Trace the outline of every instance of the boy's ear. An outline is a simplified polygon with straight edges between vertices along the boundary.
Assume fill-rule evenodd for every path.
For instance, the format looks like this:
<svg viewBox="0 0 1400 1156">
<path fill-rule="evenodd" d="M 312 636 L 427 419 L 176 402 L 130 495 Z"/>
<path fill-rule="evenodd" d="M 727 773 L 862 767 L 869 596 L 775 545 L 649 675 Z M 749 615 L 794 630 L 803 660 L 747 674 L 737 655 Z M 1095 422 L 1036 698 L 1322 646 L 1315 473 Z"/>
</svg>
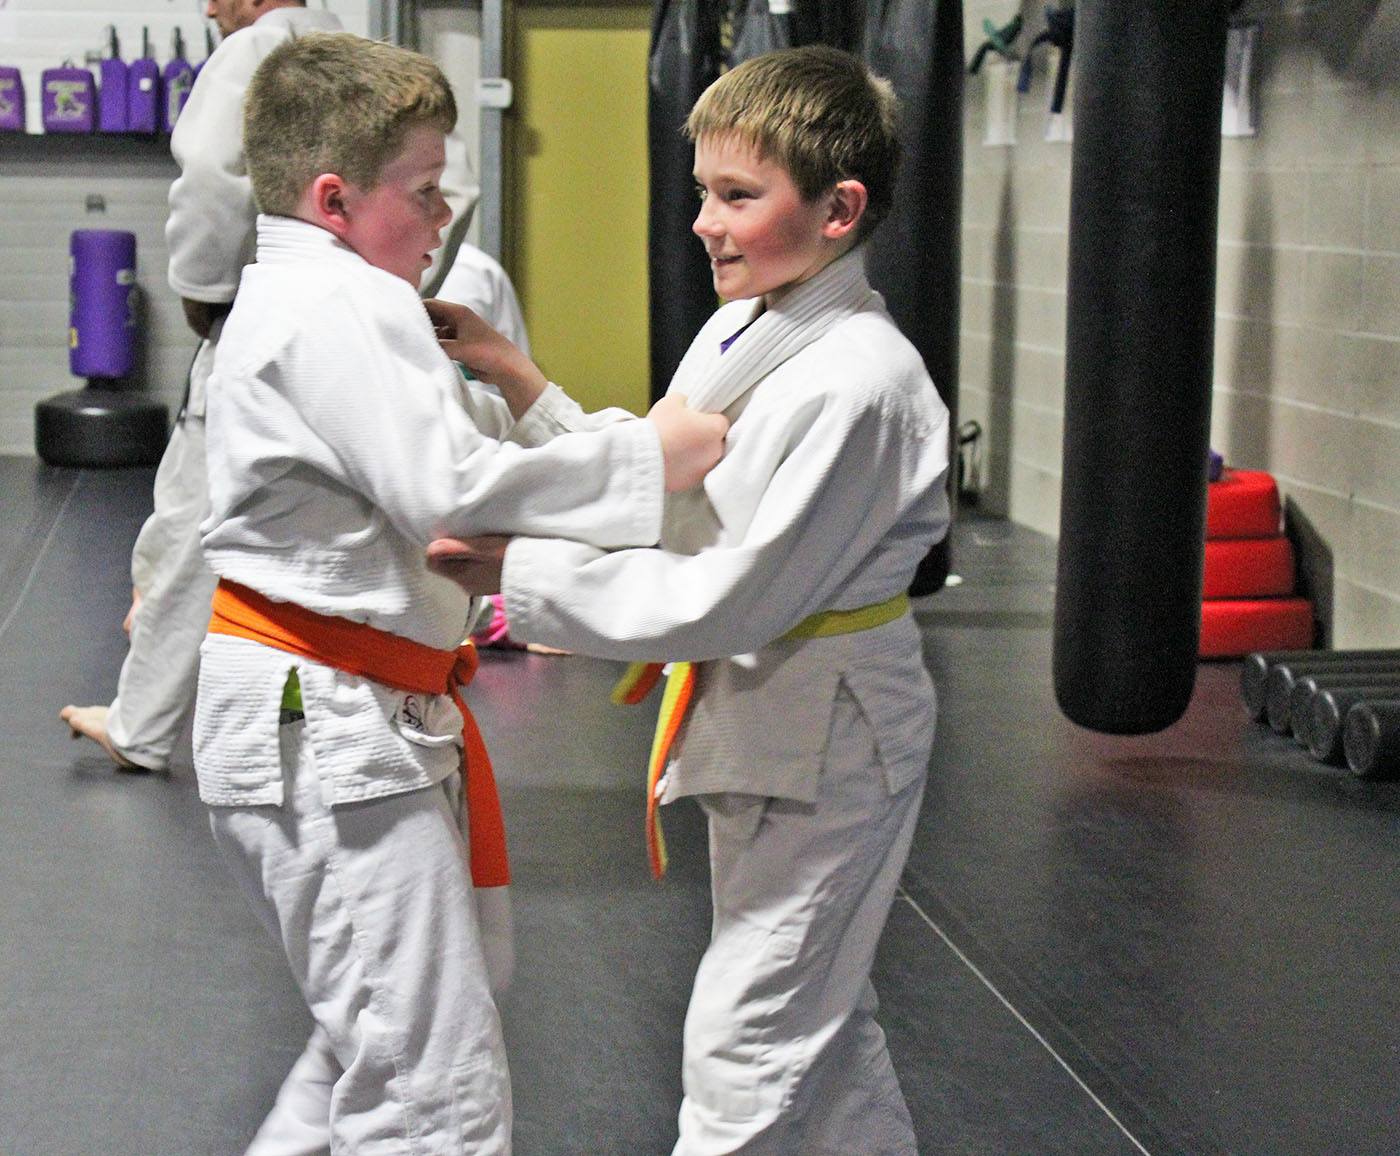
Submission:
<svg viewBox="0 0 1400 1156">
<path fill-rule="evenodd" d="M 349 229 L 350 221 L 347 203 L 347 182 L 336 173 L 323 173 L 316 177 L 308 187 L 303 200 L 310 222 L 324 228 L 343 239 Z"/>
<path fill-rule="evenodd" d="M 855 179 L 846 179 L 837 182 L 832 191 L 829 214 L 823 229 L 824 235 L 830 239 L 842 239 L 850 235 L 856 228 L 868 205 L 868 192 L 863 182 Z"/>
</svg>

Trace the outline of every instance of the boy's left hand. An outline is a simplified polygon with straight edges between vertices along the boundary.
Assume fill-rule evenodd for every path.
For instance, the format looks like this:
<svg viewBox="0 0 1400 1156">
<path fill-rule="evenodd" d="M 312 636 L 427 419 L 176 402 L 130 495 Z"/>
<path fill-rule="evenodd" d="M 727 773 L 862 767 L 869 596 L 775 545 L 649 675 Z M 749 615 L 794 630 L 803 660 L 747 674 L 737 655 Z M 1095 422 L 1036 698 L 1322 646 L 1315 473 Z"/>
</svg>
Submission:
<svg viewBox="0 0 1400 1156">
<path fill-rule="evenodd" d="M 431 541 L 426 550 L 428 569 L 455 582 L 472 595 L 486 595 L 500 592 L 505 551 L 512 539 L 506 536 L 486 535 L 466 539 L 444 538 Z"/>
</svg>

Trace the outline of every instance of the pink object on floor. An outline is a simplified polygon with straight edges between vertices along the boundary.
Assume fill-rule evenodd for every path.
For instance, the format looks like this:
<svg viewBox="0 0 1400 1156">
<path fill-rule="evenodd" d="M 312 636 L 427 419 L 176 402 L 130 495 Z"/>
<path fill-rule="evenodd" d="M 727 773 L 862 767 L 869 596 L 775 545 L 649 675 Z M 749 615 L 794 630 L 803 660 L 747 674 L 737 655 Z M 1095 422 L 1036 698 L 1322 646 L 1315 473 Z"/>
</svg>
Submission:
<svg viewBox="0 0 1400 1156">
<path fill-rule="evenodd" d="M 491 614 L 480 627 L 473 631 L 471 637 L 479 648 L 525 649 L 524 645 L 510 639 L 508 622 L 506 616 L 502 594 L 494 594 L 487 597 L 491 607 Z"/>
</svg>

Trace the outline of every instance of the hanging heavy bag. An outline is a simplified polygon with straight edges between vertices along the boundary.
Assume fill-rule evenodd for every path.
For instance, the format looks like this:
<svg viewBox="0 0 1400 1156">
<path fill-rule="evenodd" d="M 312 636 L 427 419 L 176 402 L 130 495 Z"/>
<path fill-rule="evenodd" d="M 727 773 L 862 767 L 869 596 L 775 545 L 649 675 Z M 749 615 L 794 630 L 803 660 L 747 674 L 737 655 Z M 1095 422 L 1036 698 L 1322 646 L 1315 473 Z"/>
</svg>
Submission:
<svg viewBox="0 0 1400 1156">
<path fill-rule="evenodd" d="M 107 27 L 107 44 L 99 66 L 98 127 L 101 132 L 118 133 L 126 132 L 128 127 L 128 67 L 120 57 L 120 47 L 115 24 Z"/>
<path fill-rule="evenodd" d="M 135 133 L 155 133 L 160 121 L 159 109 L 160 101 L 160 67 L 151 55 L 148 28 L 142 27 L 142 57 L 130 63 L 128 67 L 128 131 Z"/>
<path fill-rule="evenodd" d="M 957 427 L 962 161 L 962 108 L 964 68 L 963 14 L 961 0 L 893 0 L 869 6 L 863 56 L 873 72 L 889 79 L 900 102 L 899 132 L 902 155 L 891 210 L 869 241 L 868 273 L 872 286 L 881 293 L 894 320 L 919 353 L 950 415 L 950 436 Z M 946 537 L 923 558 L 909 591 L 915 597 L 934 593 L 944 586 L 951 561 Z"/>
<path fill-rule="evenodd" d="M 683 134 L 684 121 L 698 96 L 719 73 L 719 22 L 717 5 L 710 0 L 655 0 L 648 65 L 648 144 L 650 175 L 648 248 L 651 390 L 653 400 L 662 396 L 691 341 L 716 307 L 711 271 L 703 247 L 691 231 L 697 208 L 694 190 L 692 145 Z"/>
<path fill-rule="evenodd" d="M 96 87 L 93 75 L 87 68 L 74 65 L 70 59 L 61 67 L 44 70 L 41 75 L 41 114 L 44 131 L 48 133 L 89 133 L 93 131 L 96 119 Z"/>
<path fill-rule="evenodd" d="M 1221 110 L 1228 0 L 1174 5 L 1171 19 L 1156 0 L 1079 0 L 1076 10 L 1076 76 L 1070 201 L 1063 470 L 1053 657 L 1055 695 L 1065 715 L 1080 726 L 1111 734 L 1140 734 L 1160 730 L 1181 717 L 1193 691 L 1200 637 L 1206 483 L 1212 368 Z"/>
<path fill-rule="evenodd" d="M 25 97 L 22 76 L 18 68 L 11 66 L 0 66 L 0 131 L 24 132 L 25 128 Z"/>
<path fill-rule="evenodd" d="M 161 102 L 162 130 L 168 134 L 172 130 L 189 96 L 195 77 L 194 69 L 184 55 L 184 46 L 181 31 L 177 25 L 172 34 L 172 56 L 163 70 L 163 98 Z"/>
<path fill-rule="evenodd" d="M 752 57 L 791 46 L 794 42 L 792 32 L 792 16 L 784 0 L 733 0 L 721 21 L 721 52 L 726 68 L 730 68 Z"/>
</svg>

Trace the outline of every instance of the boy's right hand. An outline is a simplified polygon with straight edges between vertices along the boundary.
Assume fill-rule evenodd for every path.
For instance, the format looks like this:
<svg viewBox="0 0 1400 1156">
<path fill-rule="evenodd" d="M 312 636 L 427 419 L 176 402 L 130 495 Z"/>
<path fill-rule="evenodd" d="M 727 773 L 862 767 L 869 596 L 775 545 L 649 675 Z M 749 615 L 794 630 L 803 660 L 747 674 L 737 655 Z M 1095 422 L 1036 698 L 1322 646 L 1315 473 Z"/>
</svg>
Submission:
<svg viewBox="0 0 1400 1156">
<path fill-rule="evenodd" d="M 665 471 L 665 488 L 667 492 L 678 492 L 695 487 L 722 458 L 729 421 L 723 415 L 702 413 L 688 408 L 684 395 L 670 394 L 658 401 L 648 413 L 648 419 L 657 426 L 661 441 Z"/>
</svg>

